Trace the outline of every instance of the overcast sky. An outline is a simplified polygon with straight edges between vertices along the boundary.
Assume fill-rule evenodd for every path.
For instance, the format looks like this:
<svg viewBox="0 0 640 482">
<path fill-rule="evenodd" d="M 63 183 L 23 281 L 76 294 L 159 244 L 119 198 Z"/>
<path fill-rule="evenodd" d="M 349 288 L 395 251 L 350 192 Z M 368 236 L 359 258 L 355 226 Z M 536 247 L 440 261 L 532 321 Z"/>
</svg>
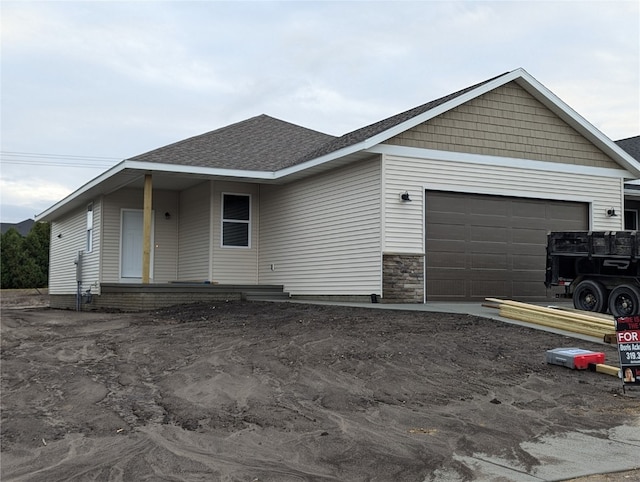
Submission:
<svg viewBox="0 0 640 482">
<path fill-rule="evenodd" d="M 1 123 L 0 222 L 18 222 L 35 216 L 120 160 L 263 113 L 336 136 L 521 66 L 613 141 L 640 134 L 640 10 L 638 1 L 447 1 L 383 2 L 361 1 L 252 1 L 1 1 Z"/>
</svg>

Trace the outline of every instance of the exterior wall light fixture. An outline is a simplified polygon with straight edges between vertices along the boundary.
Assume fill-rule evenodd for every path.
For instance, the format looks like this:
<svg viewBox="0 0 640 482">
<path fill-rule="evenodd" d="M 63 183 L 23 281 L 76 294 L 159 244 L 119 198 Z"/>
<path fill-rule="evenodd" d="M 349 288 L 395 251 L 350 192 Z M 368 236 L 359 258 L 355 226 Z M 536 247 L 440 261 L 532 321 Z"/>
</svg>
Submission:
<svg viewBox="0 0 640 482">
<path fill-rule="evenodd" d="M 402 201 L 405 202 L 409 202 L 411 201 L 409 193 L 406 191 L 400 195 Z"/>
<path fill-rule="evenodd" d="M 606 212 L 607 217 L 614 217 L 618 216 L 614 208 L 611 208 L 606 211 Z"/>
</svg>

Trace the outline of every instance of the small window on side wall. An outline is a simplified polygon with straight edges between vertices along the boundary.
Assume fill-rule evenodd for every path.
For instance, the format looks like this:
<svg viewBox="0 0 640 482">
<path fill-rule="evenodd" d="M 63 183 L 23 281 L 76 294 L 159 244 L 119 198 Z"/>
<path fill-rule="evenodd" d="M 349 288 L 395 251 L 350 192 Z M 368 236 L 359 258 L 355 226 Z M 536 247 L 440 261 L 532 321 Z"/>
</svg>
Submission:
<svg viewBox="0 0 640 482">
<path fill-rule="evenodd" d="M 251 199 L 249 195 L 231 194 L 223 194 L 222 211 L 222 247 L 250 247 L 250 234 L 251 214 L 250 209 Z"/>
<path fill-rule="evenodd" d="M 86 246 L 85 252 L 92 252 L 93 244 L 93 205 L 92 203 L 87 206 L 86 227 Z"/>
</svg>

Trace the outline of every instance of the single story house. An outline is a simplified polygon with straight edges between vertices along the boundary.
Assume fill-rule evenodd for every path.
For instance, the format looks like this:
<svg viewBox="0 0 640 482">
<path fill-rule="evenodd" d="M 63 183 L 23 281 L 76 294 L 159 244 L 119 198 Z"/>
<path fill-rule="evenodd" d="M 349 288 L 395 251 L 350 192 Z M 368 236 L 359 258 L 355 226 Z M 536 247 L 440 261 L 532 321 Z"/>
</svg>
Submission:
<svg viewBox="0 0 640 482">
<path fill-rule="evenodd" d="M 546 232 L 550 230 L 622 230 L 625 181 L 640 178 L 640 163 L 562 101 L 522 68 L 503 74 L 338 137 L 262 115 L 126 159 L 40 214 L 36 220 L 51 222 L 50 293 L 52 307 L 72 307 L 91 300 L 86 309 L 105 307 L 136 309 L 233 294 L 277 288 L 292 297 L 418 303 L 434 300 L 481 300 L 487 297 L 502 297 L 526 301 L 543 300 L 552 295 L 544 286 Z"/>
</svg>

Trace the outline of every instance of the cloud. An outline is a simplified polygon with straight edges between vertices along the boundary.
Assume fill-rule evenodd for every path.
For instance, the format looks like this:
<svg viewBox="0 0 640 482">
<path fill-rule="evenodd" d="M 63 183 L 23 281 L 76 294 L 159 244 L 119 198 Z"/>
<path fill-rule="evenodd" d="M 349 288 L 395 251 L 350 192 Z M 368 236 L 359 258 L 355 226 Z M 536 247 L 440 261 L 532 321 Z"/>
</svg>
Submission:
<svg viewBox="0 0 640 482">
<path fill-rule="evenodd" d="M 37 177 L 33 177 L 27 180 L 17 178 L 7 179 L 3 176 L 0 180 L 0 190 L 4 205 L 4 199 L 11 200 L 11 205 L 30 209 L 35 213 L 39 212 L 40 206 L 52 204 L 67 196 L 73 191 L 67 186 L 58 182 Z"/>
<path fill-rule="evenodd" d="M 27 56 L 34 60 L 44 61 L 45 69 L 67 78 L 89 69 L 95 82 L 99 82 L 99 76 L 104 75 L 118 77 L 136 84 L 172 86 L 177 89 L 231 91 L 234 85 L 223 77 L 204 56 L 194 57 L 176 40 L 179 36 L 174 23 L 167 19 L 167 12 L 150 2 L 91 2 L 85 3 L 73 2 L 74 9 L 60 7 L 54 4 L 42 5 L 38 8 L 29 5 L 25 8 L 3 8 L 3 28 L 7 25 L 7 32 L 3 34 L 4 51 L 14 56 Z M 47 59 L 53 56 L 57 59 L 56 64 L 48 64 Z M 84 80 L 92 80 L 84 73 Z M 61 68 L 65 63 L 69 69 Z"/>
<path fill-rule="evenodd" d="M 615 139 L 639 134 L 640 8 L 637 2 L 438 1 L 246 2 L 197 1 L 193 2 L 142 1 L 128 2 L 20 2 L 2 4 L 2 132 L 3 150 L 125 158 L 262 113 L 328 133 L 339 135 L 521 66 L 604 133 Z M 47 182 L 73 190 L 80 187 L 87 171 L 51 169 Z M 41 181 L 21 167 L 3 166 L 3 175 L 29 185 Z M 3 192 L 3 206 L 16 203 Z"/>
</svg>

